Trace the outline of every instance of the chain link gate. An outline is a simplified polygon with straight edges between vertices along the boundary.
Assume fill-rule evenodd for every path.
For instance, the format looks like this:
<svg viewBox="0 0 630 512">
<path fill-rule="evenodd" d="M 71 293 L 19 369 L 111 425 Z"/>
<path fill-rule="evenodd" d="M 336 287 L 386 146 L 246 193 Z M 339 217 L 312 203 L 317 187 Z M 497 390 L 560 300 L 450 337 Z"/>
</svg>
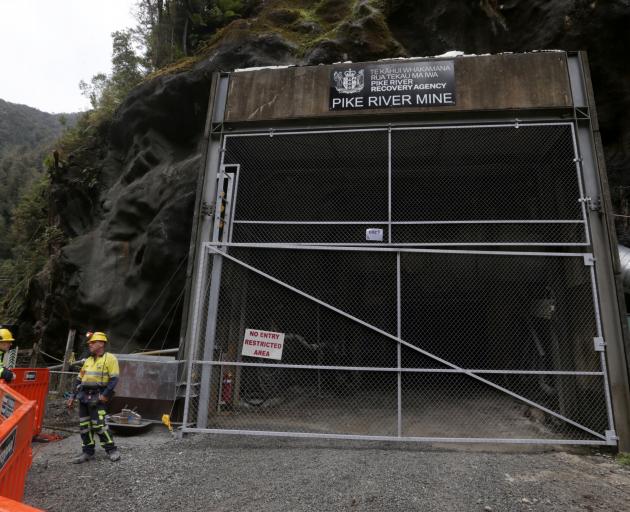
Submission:
<svg viewBox="0 0 630 512">
<path fill-rule="evenodd" d="M 188 367 L 183 431 L 398 440 L 611 444 L 613 426 L 604 355 L 598 342 L 602 337 L 585 205 L 572 123 L 453 126 L 225 135 L 212 242 L 203 245 Z M 281 361 L 242 356 L 242 345 L 246 328 L 286 333 Z"/>
</svg>

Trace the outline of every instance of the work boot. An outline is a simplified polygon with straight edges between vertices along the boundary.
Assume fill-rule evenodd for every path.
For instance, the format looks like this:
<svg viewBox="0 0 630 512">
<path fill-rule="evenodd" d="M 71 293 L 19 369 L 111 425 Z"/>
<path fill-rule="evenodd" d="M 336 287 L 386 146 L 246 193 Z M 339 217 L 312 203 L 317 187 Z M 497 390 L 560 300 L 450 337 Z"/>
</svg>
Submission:
<svg viewBox="0 0 630 512">
<path fill-rule="evenodd" d="M 118 450 L 116 449 L 110 450 L 107 454 L 110 460 L 111 461 L 115 462 L 119 460 L 120 460 L 120 454 Z"/>
<path fill-rule="evenodd" d="M 84 452 L 79 456 L 75 458 L 72 462 L 76 464 L 79 464 L 90 461 L 94 459 L 94 455 L 93 454 L 89 454 Z"/>
</svg>

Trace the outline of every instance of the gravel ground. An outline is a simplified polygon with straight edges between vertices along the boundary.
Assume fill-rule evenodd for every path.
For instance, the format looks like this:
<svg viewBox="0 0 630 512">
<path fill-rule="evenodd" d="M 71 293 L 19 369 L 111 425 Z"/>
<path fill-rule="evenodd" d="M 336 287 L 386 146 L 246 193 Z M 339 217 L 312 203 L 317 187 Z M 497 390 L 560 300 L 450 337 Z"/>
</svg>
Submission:
<svg viewBox="0 0 630 512">
<path fill-rule="evenodd" d="M 56 443 L 35 446 L 35 457 L 26 485 L 25 502 L 48 511 L 199 511 L 327 511 L 338 510 L 361 511 L 401 510 L 442 511 L 630 511 L 630 468 L 618 464 L 611 456 L 594 452 L 540 451 L 530 448 L 465 446 L 445 447 L 411 444 L 352 442 L 195 435 L 181 440 L 173 439 L 161 426 L 157 426 L 144 436 L 116 438 L 123 454 L 120 463 L 110 463 L 100 449 L 96 461 L 78 466 L 68 461 L 79 452 L 80 440 L 76 434 Z"/>
</svg>

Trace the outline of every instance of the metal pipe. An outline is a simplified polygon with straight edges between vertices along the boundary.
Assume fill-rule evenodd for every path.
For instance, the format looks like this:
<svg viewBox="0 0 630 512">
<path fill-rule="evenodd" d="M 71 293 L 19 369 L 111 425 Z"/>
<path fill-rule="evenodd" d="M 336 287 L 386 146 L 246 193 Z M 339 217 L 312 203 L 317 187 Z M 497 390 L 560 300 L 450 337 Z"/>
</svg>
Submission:
<svg viewBox="0 0 630 512">
<path fill-rule="evenodd" d="M 624 290 L 626 293 L 630 293 L 630 248 L 624 246 L 619 243 L 618 248 L 621 274 L 623 285 Z"/>
<path fill-rule="evenodd" d="M 143 352 L 133 353 L 133 355 L 158 355 L 176 353 L 179 351 L 179 348 L 173 348 L 169 349 L 155 350 Z"/>
<path fill-rule="evenodd" d="M 50 371 L 62 369 L 64 365 L 63 364 L 60 364 L 56 365 L 47 367 Z M 85 362 L 85 359 L 81 359 L 69 364 L 70 367 L 74 366 L 81 365 Z"/>
<path fill-rule="evenodd" d="M 170 349 L 166 349 L 150 351 L 144 352 L 134 353 L 131 355 L 159 355 L 175 353 L 179 352 L 179 348 L 174 348 Z M 58 370 L 62 368 L 64 364 L 60 364 L 56 365 L 47 367 L 51 371 Z M 83 363 L 86 359 L 82 359 L 70 364 L 70 366 L 75 366 Z"/>
</svg>

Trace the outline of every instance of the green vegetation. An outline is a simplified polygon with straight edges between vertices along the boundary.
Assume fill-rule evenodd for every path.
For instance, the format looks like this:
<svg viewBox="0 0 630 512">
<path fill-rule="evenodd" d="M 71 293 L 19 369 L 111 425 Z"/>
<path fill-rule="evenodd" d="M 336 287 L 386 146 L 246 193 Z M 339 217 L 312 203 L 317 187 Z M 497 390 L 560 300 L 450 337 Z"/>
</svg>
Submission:
<svg viewBox="0 0 630 512">
<path fill-rule="evenodd" d="M 24 192 L 12 214 L 12 222 L 8 238 L 13 258 L 0 260 L 0 275 L 4 275 L 7 280 L 5 285 L 6 291 L 0 306 L 0 319 L 5 321 L 16 320 L 22 310 L 31 281 L 45 266 L 48 258 L 51 246 L 63 243 L 63 235 L 57 227 L 49 225 L 49 210 L 48 206 L 50 183 L 48 175 L 42 175 Z"/>
<path fill-rule="evenodd" d="M 12 212 L 25 190 L 44 173 L 42 162 L 44 155 L 52 149 L 52 145 L 66 127 L 72 126 L 76 121 L 77 114 L 61 114 L 55 115 L 42 112 L 27 106 L 14 104 L 0 100 L 0 268 L 3 260 L 11 257 L 9 236 L 12 222 Z M 0 291 L 3 286 L 0 281 Z M 0 280 L 3 275 L 0 271 Z"/>
<path fill-rule="evenodd" d="M 72 135 L 74 137 L 79 136 L 90 126 L 96 126 L 108 119 L 133 87 L 140 83 L 144 75 L 143 60 L 136 52 L 134 48 L 134 36 L 131 30 L 112 32 L 112 73 L 108 75 L 101 73 L 93 76 L 89 84 L 84 81 L 79 82 L 79 87 L 83 95 L 89 99 L 93 109 L 83 117 L 83 126 L 78 127 L 80 131 Z"/>
<path fill-rule="evenodd" d="M 259 2 L 255 0 L 138 0 L 136 14 L 138 25 L 134 31 L 137 40 L 144 49 L 144 66 L 148 72 L 154 72 L 183 58 L 191 56 L 201 44 L 220 29 L 236 19 L 248 16 Z"/>
<path fill-rule="evenodd" d="M 617 462 L 622 465 L 626 466 L 630 466 L 630 453 L 619 453 L 616 458 Z"/>
</svg>

